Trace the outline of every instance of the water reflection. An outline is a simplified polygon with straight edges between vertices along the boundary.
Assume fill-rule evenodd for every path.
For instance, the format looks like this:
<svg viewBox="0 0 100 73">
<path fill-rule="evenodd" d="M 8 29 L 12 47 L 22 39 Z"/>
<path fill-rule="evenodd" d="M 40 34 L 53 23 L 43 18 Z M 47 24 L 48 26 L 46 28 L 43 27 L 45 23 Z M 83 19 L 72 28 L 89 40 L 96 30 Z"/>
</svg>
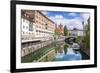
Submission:
<svg viewBox="0 0 100 73">
<path fill-rule="evenodd" d="M 58 52 L 56 53 L 56 55 L 55 55 L 55 61 L 72 61 L 72 60 L 81 60 L 81 55 L 79 51 L 76 51 L 72 48 L 66 45 L 63 45 L 64 47 L 62 47 L 62 45 L 60 47 L 62 47 L 62 49 L 60 49 L 60 51 L 58 50 Z"/>
<path fill-rule="evenodd" d="M 28 62 L 42 62 L 57 61 L 66 61 L 81 60 L 82 58 L 82 53 L 79 51 L 77 51 L 72 48 L 71 47 L 69 44 L 64 43 L 56 44 L 58 43 L 54 44 L 55 43 L 52 44 L 47 46 L 43 48 L 42 48 L 39 50 L 26 56 L 22 57 L 22 63 L 25 62 L 23 63 Z"/>
</svg>

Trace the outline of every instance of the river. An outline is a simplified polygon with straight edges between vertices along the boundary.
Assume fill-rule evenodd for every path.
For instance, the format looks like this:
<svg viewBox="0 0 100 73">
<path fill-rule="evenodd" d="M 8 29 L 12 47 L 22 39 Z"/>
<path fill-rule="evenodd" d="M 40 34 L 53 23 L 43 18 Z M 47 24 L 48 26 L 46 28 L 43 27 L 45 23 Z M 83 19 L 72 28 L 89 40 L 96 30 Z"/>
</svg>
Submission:
<svg viewBox="0 0 100 73">
<path fill-rule="evenodd" d="M 81 50 L 77 50 L 77 51 L 70 47 L 70 45 L 64 42 L 60 42 L 58 43 L 53 43 L 46 46 L 42 48 L 41 48 L 38 50 L 27 55 L 23 57 L 21 57 L 21 61 L 22 63 L 37 62 L 46 62 L 61 61 L 73 61 L 78 60 L 76 61 L 89 59 L 88 56 L 89 55 L 87 55 L 83 52 Z"/>
</svg>

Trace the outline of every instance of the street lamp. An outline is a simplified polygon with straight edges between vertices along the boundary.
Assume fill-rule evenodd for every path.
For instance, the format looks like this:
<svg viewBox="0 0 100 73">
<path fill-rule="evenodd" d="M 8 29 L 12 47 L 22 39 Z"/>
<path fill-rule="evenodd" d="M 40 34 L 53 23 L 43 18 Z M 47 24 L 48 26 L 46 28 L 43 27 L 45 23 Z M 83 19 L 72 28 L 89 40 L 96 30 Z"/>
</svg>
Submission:
<svg viewBox="0 0 100 73">
<path fill-rule="evenodd" d="M 83 37 L 84 35 L 84 29 L 85 31 L 84 26 L 84 21 L 82 21 L 83 29 Z"/>
</svg>

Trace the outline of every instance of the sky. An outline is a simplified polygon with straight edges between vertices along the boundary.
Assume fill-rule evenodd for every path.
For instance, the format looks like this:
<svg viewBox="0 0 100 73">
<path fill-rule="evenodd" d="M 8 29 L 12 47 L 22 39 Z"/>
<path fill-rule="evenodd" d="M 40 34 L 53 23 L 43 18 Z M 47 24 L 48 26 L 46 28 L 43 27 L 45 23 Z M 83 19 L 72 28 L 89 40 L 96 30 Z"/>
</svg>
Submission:
<svg viewBox="0 0 100 73">
<path fill-rule="evenodd" d="M 89 13 L 85 13 L 81 12 L 82 13 L 78 12 L 58 12 L 54 11 L 56 12 L 52 11 L 40 11 L 50 19 L 56 23 L 57 25 L 61 24 L 65 26 L 66 25 L 68 29 L 72 29 L 76 28 L 82 30 L 83 30 L 83 26 L 82 23 L 83 21 L 85 25 L 86 24 L 88 19 L 90 16 L 90 14 Z"/>
</svg>

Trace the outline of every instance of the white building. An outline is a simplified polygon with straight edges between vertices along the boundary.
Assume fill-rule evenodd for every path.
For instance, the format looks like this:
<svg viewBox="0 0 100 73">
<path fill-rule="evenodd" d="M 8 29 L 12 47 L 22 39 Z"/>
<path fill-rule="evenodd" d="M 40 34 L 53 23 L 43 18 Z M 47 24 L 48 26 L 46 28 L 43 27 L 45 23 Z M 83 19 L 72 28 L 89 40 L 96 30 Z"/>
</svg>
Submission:
<svg viewBox="0 0 100 73">
<path fill-rule="evenodd" d="M 21 32 L 22 36 L 22 41 L 27 41 L 32 40 L 30 41 L 34 40 L 32 41 L 37 40 L 48 40 L 53 39 L 53 37 L 55 29 L 55 23 L 48 18 L 39 11 L 33 10 L 22 10 L 21 13 L 21 22 L 22 34 Z"/>
<path fill-rule="evenodd" d="M 68 30 L 69 32 L 69 36 L 84 36 L 84 32 L 85 31 L 81 30 L 75 28 L 72 30 Z"/>
<path fill-rule="evenodd" d="M 47 46 L 47 45 L 52 43 L 53 38 L 54 39 L 53 35 L 54 36 L 55 27 L 55 23 L 48 18 L 39 11 L 35 10 L 22 10 L 21 13 L 21 42 L 22 40 L 21 45 L 21 55 L 22 57 L 28 54 L 29 54 L 34 51 L 42 47 Z"/>
</svg>

